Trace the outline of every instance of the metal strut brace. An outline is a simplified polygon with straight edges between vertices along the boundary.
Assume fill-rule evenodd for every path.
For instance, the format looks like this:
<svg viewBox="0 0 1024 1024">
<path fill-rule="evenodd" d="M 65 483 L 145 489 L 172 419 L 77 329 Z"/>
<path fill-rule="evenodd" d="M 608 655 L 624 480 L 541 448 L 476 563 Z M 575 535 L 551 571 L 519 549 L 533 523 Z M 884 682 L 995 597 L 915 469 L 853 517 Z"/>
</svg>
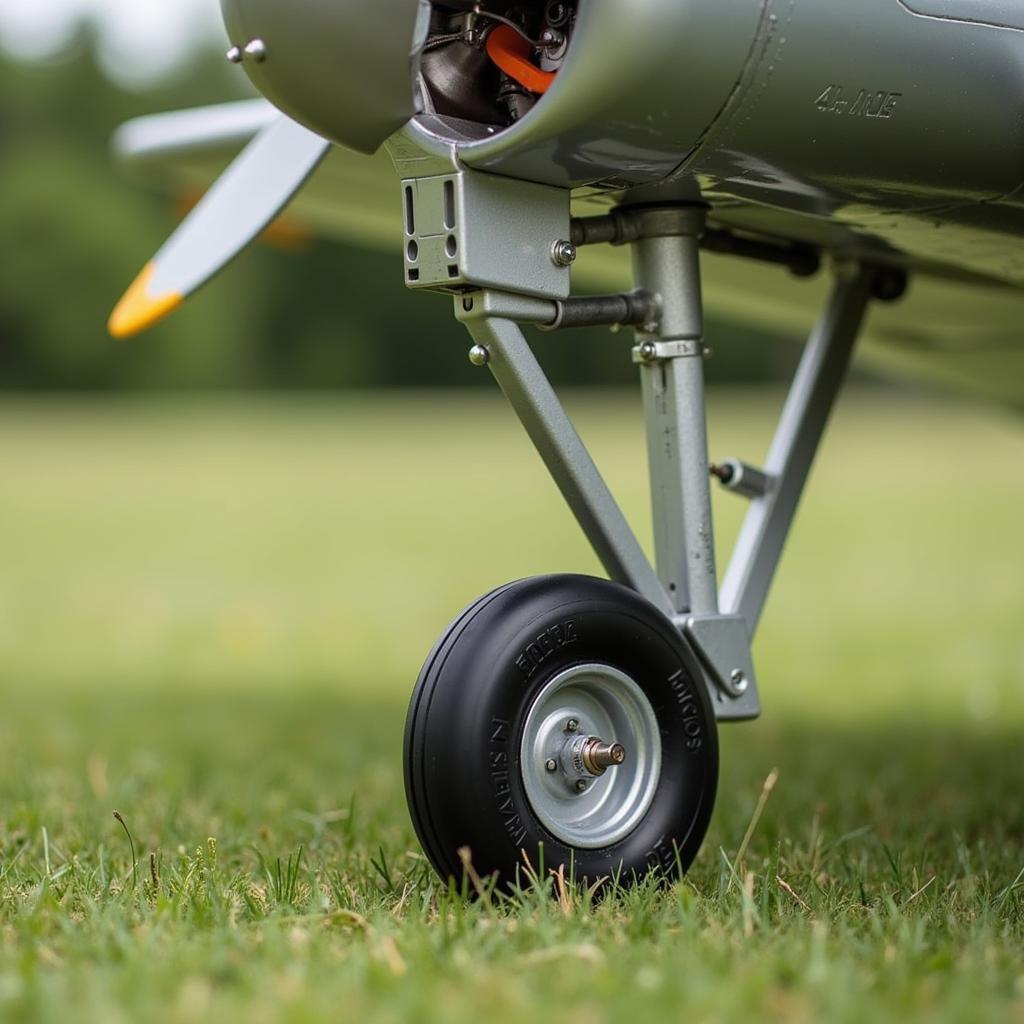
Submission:
<svg viewBox="0 0 1024 1024">
<path fill-rule="evenodd" d="M 873 293 L 876 273 L 866 268 L 849 267 L 838 276 L 827 305 L 808 342 L 789 393 L 764 468 L 769 483 L 766 493 L 754 500 L 741 529 L 722 588 L 721 603 L 726 612 L 745 619 L 752 637 L 755 632 L 808 476 L 851 359 L 857 337 Z"/>
<path fill-rule="evenodd" d="M 487 355 L 481 355 L 516 413 L 609 576 L 640 593 L 670 617 L 673 609 L 666 593 L 626 519 L 531 350 L 523 332 L 514 320 L 544 322 L 550 319 L 552 303 L 485 291 L 474 298 L 456 298 L 456 311 L 476 343 Z"/>
</svg>

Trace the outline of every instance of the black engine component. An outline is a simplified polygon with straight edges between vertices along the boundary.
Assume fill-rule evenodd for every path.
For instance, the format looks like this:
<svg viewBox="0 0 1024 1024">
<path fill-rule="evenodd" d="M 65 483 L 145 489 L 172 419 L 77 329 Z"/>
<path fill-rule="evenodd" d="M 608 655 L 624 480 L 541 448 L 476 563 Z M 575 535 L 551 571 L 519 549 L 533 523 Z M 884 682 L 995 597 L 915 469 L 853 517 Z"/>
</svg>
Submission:
<svg viewBox="0 0 1024 1024">
<path fill-rule="evenodd" d="M 435 114 L 490 126 L 505 127 L 525 116 L 536 102 L 536 96 L 527 86 L 497 66 L 487 50 L 487 38 L 499 25 L 511 28 L 528 43 L 532 61 L 545 72 L 556 72 L 566 52 L 576 14 L 575 0 L 551 0 L 531 3 L 473 2 L 469 0 L 446 0 L 434 7 L 430 33 L 421 61 L 421 73 L 425 97 Z"/>
</svg>

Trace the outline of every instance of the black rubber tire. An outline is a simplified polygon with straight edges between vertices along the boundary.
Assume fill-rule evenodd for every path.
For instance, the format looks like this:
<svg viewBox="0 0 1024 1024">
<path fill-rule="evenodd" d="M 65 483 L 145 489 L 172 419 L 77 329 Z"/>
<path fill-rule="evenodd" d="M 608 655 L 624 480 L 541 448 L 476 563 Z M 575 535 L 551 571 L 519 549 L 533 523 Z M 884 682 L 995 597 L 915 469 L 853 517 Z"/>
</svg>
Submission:
<svg viewBox="0 0 1024 1024">
<path fill-rule="evenodd" d="M 526 579 L 500 588 L 474 602 L 449 626 L 427 659 L 414 690 L 407 719 L 404 749 L 406 795 L 413 823 L 428 858 L 442 877 L 461 880 L 464 870 L 458 851 L 468 847 L 475 871 L 484 878 L 497 873 L 503 886 L 517 883 L 524 850 L 535 866 L 542 846 L 545 869 L 564 865 L 578 881 L 616 878 L 629 885 L 655 871 L 671 879 L 688 869 L 704 838 L 712 815 L 718 777 L 717 729 L 700 667 L 682 636 L 661 612 L 630 589 L 606 580 L 569 574 Z M 615 845 L 602 849 L 571 848 L 546 831 L 533 813 L 519 773 L 519 752 L 525 719 L 536 695 L 553 676 L 575 664 L 609 664 L 633 678 L 650 701 L 660 726 L 662 753 L 660 780 L 650 808 L 635 829 Z"/>
</svg>

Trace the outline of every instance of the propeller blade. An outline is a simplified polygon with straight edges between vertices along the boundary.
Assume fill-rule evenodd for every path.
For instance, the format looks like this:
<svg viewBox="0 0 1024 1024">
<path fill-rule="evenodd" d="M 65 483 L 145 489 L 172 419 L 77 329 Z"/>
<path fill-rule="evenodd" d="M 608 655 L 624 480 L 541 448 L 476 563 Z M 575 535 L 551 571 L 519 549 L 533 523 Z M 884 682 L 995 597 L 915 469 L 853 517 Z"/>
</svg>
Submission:
<svg viewBox="0 0 1024 1024">
<path fill-rule="evenodd" d="M 115 338 L 126 338 L 141 332 L 169 314 L 259 235 L 275 218 L 315 170 L 332 144 L 284 116 L 259 133 L 223 174 L 136 279 L 113 311 L 107 327 Z"/>
</svg>

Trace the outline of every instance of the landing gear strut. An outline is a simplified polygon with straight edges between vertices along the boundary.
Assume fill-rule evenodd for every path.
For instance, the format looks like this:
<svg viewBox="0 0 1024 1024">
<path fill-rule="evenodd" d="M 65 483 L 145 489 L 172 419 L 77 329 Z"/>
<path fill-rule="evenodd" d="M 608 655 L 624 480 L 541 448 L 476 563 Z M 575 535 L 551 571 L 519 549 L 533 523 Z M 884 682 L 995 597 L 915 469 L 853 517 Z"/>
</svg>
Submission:
<svg viewBox="0 0 1024 1024">
<path fill-rule="evenodd" d="M 719 774 L 716 720 L 754 719 L 761 709 L 750 644 L 811 466 L 842 383 L 869 301 L 899 296 L 899 273 L 853 264 L 837 265 L 831 298 L 808 343 L 763 470 L 732 460 L 719 467 L 710 466 L 705 421 L 700 248 L 784 264 L 801 276 L 816 270 L 818 255 L 799 247 L 742 239 L 706 229 L 705 206 L 620 207 L 608 216 L 575 222 L 549 249 L 555 266 L 565 265 L 574 246 L 603 242 L 632 245 L 637 289 L 629 295 L 551 299 L 549 275 L 534 281 L 521 265 L 511 269 L 509 287 L 460 288 L 455 298 L 456 315 L 472 334 L 471 361 L 490 368 L 613 582 L 570 576 L 542 577 L 505 586 L 473 604 L 449 627 L 423 668 L 410 709 L 406 737 L 406 785 L 411 814 L 427 854 L 442 876 L 460 876 L 464 852 L 478 873 L 513 883 L 524 860 L 567 869 L 578 879 L 634 881 L 653 871 L 674 878 L 689 868 L 709 824 Z M 547 328 L 616 323 L 634 327 L 647 422 L 656 558 L 652 566 L 528 345 L 521 323 Z M 752 503 L 730 565 L 719 590 L 710 497 L 712 475 Z M 451 271 L 472 280 L 472 269 L 461 265 Z"/>
</svg>

